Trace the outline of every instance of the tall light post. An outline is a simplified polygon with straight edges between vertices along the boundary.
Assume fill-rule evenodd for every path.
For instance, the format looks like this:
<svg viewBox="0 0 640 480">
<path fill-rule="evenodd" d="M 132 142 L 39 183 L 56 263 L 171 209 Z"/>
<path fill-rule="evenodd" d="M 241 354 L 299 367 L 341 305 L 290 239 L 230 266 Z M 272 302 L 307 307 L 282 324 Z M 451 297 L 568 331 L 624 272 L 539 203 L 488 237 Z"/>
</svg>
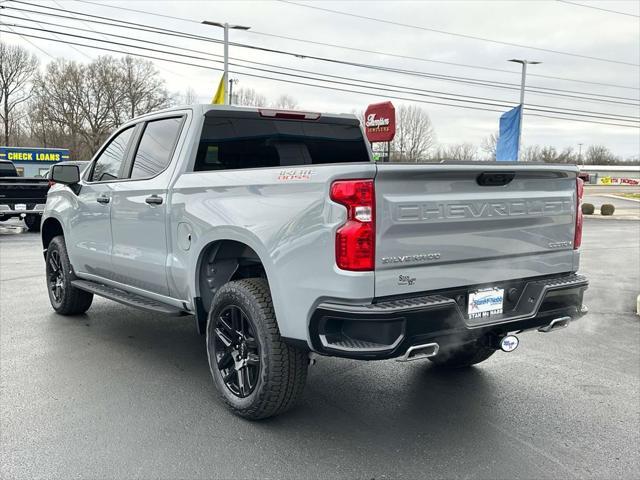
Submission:
<svg viewBox="0 0 640 480">
<path fill-rule="evenodd" d="M 536 61 L 531 61 L 524 59 L 509 59 L 510 62 L 518 63 L 522 65 L 521 85 L 520 100 L 520 117 L 518 137 L 518 161 L 520 161 L 522 149 L 521 150 L 522 127 L 523 122 L 524 106 L 525 84 L 527 65 L 529 64 L 533 65 L 543 63 Z"/>
<path fill-rule="evenodd" d="M 229 38 L 229 29 L 240 30 L 249 30 L 251 27 L 239 25 L 231 25 L 225 22 L 225 23 L 214 22 L 205 20 L 201 24 L 216 26 L 224 29 L 224 71 L 223 75 L 224 95 L 224 104 L 229 106 L 229 83 L 228 72 L 229 74 L 228 64 L 229 54 L 228 56 Z"/>
<path fill-rule="evenodd" d="M 579 149 L 579 160 L 582 165 L 584 165 L 584 161 L 582 159 L 582 152 L 581 154 L 583 143 L 578 143 Z"/>
</svg>

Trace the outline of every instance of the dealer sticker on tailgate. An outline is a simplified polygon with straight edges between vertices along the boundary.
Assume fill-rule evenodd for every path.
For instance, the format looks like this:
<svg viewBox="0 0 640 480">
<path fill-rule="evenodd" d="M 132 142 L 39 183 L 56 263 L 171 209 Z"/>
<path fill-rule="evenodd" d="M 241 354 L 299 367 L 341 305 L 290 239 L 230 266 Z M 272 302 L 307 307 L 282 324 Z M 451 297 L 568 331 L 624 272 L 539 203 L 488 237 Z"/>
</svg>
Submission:
<svg viewBox="0 0 640 480">
<path fill-rule="evenodd" d="M 485 289 L 469 292 L 468 299 L 468 318 L 482 318 L 503 313 L 504 289 L 494 288 Z"/>
</svg>

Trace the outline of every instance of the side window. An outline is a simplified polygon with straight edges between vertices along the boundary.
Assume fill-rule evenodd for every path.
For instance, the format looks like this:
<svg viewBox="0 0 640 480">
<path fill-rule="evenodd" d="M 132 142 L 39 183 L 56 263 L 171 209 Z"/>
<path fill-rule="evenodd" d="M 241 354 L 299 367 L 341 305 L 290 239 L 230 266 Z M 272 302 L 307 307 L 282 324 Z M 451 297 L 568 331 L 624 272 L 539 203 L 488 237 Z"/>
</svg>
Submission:
<svg viewBox="0 0 640 480">
<path fill-rule="evenodd" d="M 163 171 L 170 162 L 182 125 L 183 117 L 175 117 L 158 120 L 149 121 L 146 125 L 136 152 L 130 178 L 135 179 L 151 178 Z"/>
<path fill-rule="evenodd" d="M 90 181 L 105 181 L 118 179 L 122 165 L 125 159 L 128 144 L 134 131 L 134 127 L 130 127 L 120 133 L 112 140 L 104 151 L 100 155 L 96 161 L 91 176 Z"/>
</svg>

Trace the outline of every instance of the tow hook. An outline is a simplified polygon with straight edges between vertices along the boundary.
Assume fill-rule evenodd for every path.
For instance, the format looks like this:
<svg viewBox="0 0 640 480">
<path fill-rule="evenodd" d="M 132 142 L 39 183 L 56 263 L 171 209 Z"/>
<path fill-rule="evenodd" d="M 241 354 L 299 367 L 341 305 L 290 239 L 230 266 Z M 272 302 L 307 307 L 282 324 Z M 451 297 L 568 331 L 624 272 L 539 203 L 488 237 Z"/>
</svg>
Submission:
<svg viewBox="0 0 640 480">
<path fill-rule="evenodd" d="M 501 350 L 507 353 L 514 351 L 519 345 L 519 339 L 516 335 L 508 334 L 503 336 L 497 335 L 491 335 L 485 340 L 484 345 L 495 350 Z"/>
<path fill-rule="evenodd" d="M 517 336 L 513 335 L 506 335 L 500 339 L 499 346 L 501 350 L 508 353 L 513 351 L 517 348 L 519 344 L 519 340 Z"/>
</svg>

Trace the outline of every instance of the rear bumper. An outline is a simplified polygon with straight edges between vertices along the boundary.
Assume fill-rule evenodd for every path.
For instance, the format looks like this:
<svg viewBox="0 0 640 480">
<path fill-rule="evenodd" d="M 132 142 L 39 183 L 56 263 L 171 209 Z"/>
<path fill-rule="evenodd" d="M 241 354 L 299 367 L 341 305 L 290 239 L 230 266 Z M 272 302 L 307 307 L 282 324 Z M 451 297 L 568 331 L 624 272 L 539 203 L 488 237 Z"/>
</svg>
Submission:
<svg viewBox="0 0 640 480">
<path fill-rule="evenodd" d="M 42 215 L 45 208 L 45 204 L 25 204 L 26 208 L 19 210 L 15 209 L 15 204 L 10 204 L 6 205 L 0 205 L 0 216 L 16 216 L 24 214 L 35 214 Z"/>
<path fill-rule="evenodd" d="M 403 356 L 412 345 L 436 342 L 441 346 L 461 345 L 483 339 L 489 340 L 509 333 L 534 329 L 546 326 L 559 317 L 571 317 L 572 321 L 587 313 L 582 304 L 583 295 L 588 286 L 588 280 L 579 274 L 566 275 L 499 283 L 495 286 L 505 287 L 505 298 L 504 313 L 488 319 L 469 319 L 466 314 L 467 291 L 483 286 L 478 286 L 434 292 L 419 296 L 375 300 L 370 305 L 347 305 L 332 303 L 321 303 L 312 315 L 310 326 L 310 336 L 313 349 L 318 353 L 349 358 L 371 359 L 383 359 Z"/>
</svg>

